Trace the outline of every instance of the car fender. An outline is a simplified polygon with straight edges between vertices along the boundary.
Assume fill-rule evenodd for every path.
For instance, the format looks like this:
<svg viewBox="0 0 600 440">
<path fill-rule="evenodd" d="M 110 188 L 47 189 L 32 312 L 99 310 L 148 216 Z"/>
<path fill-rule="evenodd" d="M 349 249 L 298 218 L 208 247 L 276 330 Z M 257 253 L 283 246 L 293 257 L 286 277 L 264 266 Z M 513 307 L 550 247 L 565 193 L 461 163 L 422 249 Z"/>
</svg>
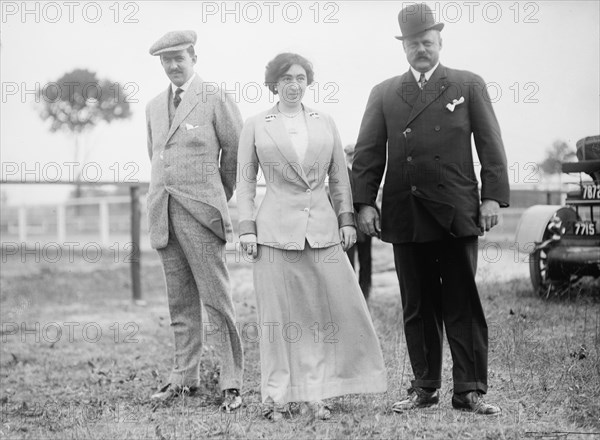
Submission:
<svg viewBox="0 0 600 440">
<path fill-rule="evenodd" d="M 568 218 L 573 218 L 578 216 L 571 208 L 558 205 L 534 205 L 523 212 L 517 226 L 515 241 L 519 251 L 525 253 L 531 253 L 534 249 L 534 244 L 541 242 L 546 231 L 549 222 L 555 215 L 564 220 Z"/>
</svg>

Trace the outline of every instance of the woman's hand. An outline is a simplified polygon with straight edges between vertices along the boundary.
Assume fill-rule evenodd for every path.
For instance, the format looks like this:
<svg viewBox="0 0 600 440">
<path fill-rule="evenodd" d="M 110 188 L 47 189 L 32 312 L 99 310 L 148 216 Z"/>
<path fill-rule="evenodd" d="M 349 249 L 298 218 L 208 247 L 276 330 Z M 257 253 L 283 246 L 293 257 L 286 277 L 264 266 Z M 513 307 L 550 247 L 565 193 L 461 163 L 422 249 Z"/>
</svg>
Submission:
<svg viewBox="0 0 600 440">
<path fill-rule="evenodd" d="M 245 234 L 240 237 L 240 241 L 242 252 L 254 259 L 257 257 L 257 236 L 254 234 Z"/>
<path fill-rule="evenodd" d="M 339 229 L 341 243 L 342 247 L 345 252 L 349 249 L 356 243 L 357 237 L 356 230 L 354 226 L 344 226 Z"/>
</svg>

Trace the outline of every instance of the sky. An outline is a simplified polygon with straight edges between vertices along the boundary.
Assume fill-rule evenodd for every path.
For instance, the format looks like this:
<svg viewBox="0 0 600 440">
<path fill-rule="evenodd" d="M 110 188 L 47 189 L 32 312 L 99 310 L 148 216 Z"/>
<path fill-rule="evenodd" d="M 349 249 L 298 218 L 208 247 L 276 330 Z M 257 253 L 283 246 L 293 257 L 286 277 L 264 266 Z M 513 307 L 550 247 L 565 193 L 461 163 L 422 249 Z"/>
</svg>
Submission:
<svg viewBox="0 0 600 440">
<path fill-rule="evenodd" d="M 313 1 L 201 2 L 197 1 L 107 2 L 39 2 L 1 1 L 0 64 L 2 95 L 0 106 L 0 156 L 3 179 L 48 181 L 71 176 L 74 149 L 72 140 L 65 133 L 50 133 L 47 122 L 41 119 L 33 90 L 44 87 L 75 68 L 85 68 L 125 87 L 133 114 L 130 119 L 97 126 L 86 138 L 88 180 L 149 180 L 150 170 L 146 144 L 145 104 L 169 85 L 158 58 L 150 56 L 147 49 L 168 30 L 191 29 L 198 33 L 196 73 L 206 81 L 214 82 L 233 93 L 244 119 L 271 107 L 276 101 L 263 85 L 265 65 L 279 52 L 296 52 L 308 58 L 314 65 L 315 82 L 305 95 L 304 103 L 334 117 L 344 144 L 355 142 L 370 89 L 380 82 L 409 70 L 401 42 L 393 37 L 400 34 L 397 13 L 412 2 L 392 1 Z M 429 1 L 438 21 L 445 23 L 440 63 L 452 68 L 474 71 L 485 79 L 502 131 L 512 185 L 540 182 L 540 175 L 534 164 L 541 161 L 554 141 L 563 139 L 573 148 L 579 138 L 600 133 L 600 1 Z M 70 188 L 47 185 L 2 185 L 8 203 L 29 205 L 63 200 Z"/>
</svg>

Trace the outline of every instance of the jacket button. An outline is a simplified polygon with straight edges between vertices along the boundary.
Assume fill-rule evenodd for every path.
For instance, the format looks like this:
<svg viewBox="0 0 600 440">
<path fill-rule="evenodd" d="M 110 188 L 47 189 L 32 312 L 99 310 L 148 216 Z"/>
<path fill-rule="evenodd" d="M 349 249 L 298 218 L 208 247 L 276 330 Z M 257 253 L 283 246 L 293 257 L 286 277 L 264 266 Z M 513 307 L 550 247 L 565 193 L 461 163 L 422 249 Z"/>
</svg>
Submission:
<svg viewBox="0 0 600 440">
<path fill-rule="evenodd" d="M 412 160 L 412 156 L 408 156 L 407 159 L 408 162 L 411 162 Z"/>
<path fill-rule="evenodd" d="M 407 128 L 405 131 L 406 133 L 410 133 L 412 131 L 411 128 Z"/>
<path fill-rule="evenodd" d="M 306 193 L 310 193 L 311 191 L 312 190 L 308 189 L 307 188 Z"/>
<path fill-rule="evenodd" d="M 437 161 L 441 160 L 440 159 L 440 156 L 437 156 L 437 155 L 433 158 Z"/>
<path fill-rule="evenodd" d="M 436 125 L 434 129 L 436 130 L 434 131 L 440 131 L 440 126 L 438 125 Z"/>
<path fill-rule="evenodd" d="M 416 186 L 412 186 L 411 189 L 412 192 L 414 192 L 418 189 L 417 188 Z"/>
<path fill-rule="evenodd" d="M 309 211 L 309 208 L 303 208 L 305 209 L 302 211 L 307 212 Z"/>
<path fill-rule="evenodd" d="M 164 158 L 163 152 L 162 151 L 159 155 L 159 157 L 162 161 Z"/>
<path fill-rule="evenodd" d="M 444 187 L 444 185 L 442 184 L 438 184 L 437 187 L 439 189 L 443 189 Z"/>
</svg>

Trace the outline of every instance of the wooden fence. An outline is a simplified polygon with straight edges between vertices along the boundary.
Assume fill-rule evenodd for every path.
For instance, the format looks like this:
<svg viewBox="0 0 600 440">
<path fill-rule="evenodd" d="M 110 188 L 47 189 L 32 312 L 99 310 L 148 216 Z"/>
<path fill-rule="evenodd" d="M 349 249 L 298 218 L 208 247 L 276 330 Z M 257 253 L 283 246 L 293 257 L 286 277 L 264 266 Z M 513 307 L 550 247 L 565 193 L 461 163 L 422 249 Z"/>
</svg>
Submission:
<svg viewBox="0 0 600 440">
<path fill-rule="evenodd" d="M 110 208 L 111 204 L 129 203 L 129 227 L 131 250 L 128 260 L 130 264 L 132 293 L 133 301 L 141 301 L 142 297 L 141 284 L 141 211 L 140 190 L 147 190 L 148 182 L 123 183 L 107 182 L 83 182 L 78 185 L 99 187 L 108 186 L 129 187 L 129 196 L 113 196 L 94 198 L 86 198 L 72 199 L 55 205 L 56 211 L 56 239 L 59 244 L 67 242 L 67 209 L 71 206 L 81 207 L 98 205 L 99 209 L 98 216 L 98 228 L 96 232 L 100 239 L 100 244 L 110 246 Z M 28 213 L 33 207 L 22 204 L 17 207 L 17 231 L 18 243 L 24 246 L 28 243 L 30 228 L 28 220 Z M 6 235 L 11 233 L 11 224 L 2 224 L 2 245 L 4 248 Z M 41 184 L 37 182 L 9 181 L 0 181 L 3 185 L 20 184 Z M 52 182 L 53 185 L 63 184 L 75 186 L 75 182 Z M 1 212 L 4 221 L 6 218 L 6 207 Z"/>
<path fill-rule="evenodd" d="M 18 245 L 24 246 L 33 241 L 51 242 L 59 245 L 66 243 L 76 235 L 97 237 L 100 246 L 108 248 L 119 244 L 114 241 L 115 229 L 120 238 L 125 234 L 130 237 L 131 252 L 127 261 L 131 266 L 132 299 L 139 302 L 142 298 L 140 278 L 141 266 L 142 232 L 142 226 L 146 221 L 146 216 L 141 214 L 146 200 L 141 197 L 141 193 L 147 191 L 148 183 L 86 182 L 82 186 L 124 186 L 129 188 L 129 195 L 90 197 L 71 199 L 56 204 L 34 205 L 21 204 L 9 208 L 3 206 L 0 224 L 1 236 L 1 243 L 4 249 L 9 239 L 16 240 Z M 543 191 L 527 189 L 511 191 L 511 207 L 502 210 L 503 218 L 502 223 L 488 234 L 490 240 L 509 241 L 513 239 L 515 230 L 522 213 L 527 207 L 537 204 L 563 204 L 565 195 L 560 191 Z M 237 223 L 237 211 L 234 200 L 229 206 L 235 229 Z M 1 185 L 26 183 L 18 182 L 2 181 Z M 147 234 L 144 234 L 144 247 L 149 247 Z M 264 192 L 264 188 L 260 188 L 259 197 Z M 63 183 L 73 185 L 73 181 Z"/>
</svg>

